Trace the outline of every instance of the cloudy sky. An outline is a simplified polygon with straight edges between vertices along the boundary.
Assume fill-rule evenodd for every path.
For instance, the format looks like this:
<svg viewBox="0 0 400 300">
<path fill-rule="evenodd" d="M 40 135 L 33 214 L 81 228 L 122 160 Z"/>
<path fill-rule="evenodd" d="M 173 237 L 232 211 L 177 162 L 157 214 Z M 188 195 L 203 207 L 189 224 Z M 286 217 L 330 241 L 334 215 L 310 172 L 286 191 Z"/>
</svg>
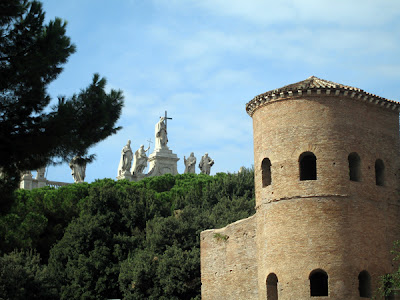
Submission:
<svg viewBox="0 0 400 300">
<path fill-rule="evenodd" d="M 115 178 L 122 148 L 130 138 L 134 152 L 142 143 L 147 147 L 149 138 L 154 142 L 154 125 L 166 110 L 173 119 L 168 122 L 169 147 L 179 156 L 178 171 L 184 173 L 183 156 L 194 152 L 198 161 L 206 151 L 216 162 L 211 172 L 237 172 L 241 166 L 251 167 L 253 163 L 252 121 L 245 111 L 245 104 L 258 94 L 313 76 L 356 87 L 392 100 L 400 100 L 400 0 L 283 0 L 279 1 L 195 0 L 44 0 L 43 4 L 47 20 L 59 17 L 68 22 L 67 33 L 77 47 L 77 52 L 71 56 L 61 75 L 48 89 L 53 98 L 61 95 L 71 95 L 90 84 L 93 73 L 97 72 L 108 80 L 108 88 L 121 89 L 125 97 L 125 105 L 119 124 L 123 129 L 91 149 L 98 159 L 87 167 L 87 181 L 91 182 L 98 178 Z M 47 179 L 68 182 L 73 181 L 67 164 L 56 167 L 50 167 L 47 172 Z"/>
</svg>

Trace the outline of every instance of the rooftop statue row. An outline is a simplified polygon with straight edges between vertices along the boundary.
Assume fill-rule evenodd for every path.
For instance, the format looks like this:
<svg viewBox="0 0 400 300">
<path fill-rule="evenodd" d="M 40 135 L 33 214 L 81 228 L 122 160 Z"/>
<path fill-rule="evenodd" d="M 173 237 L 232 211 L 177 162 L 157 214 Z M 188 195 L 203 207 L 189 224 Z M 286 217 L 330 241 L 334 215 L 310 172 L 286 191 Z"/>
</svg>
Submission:
<svg viewBox="0 0 400 300">
<path fill-rule="evenodd" d="M 214 160 L 209 157 L 207 152 L 205 154 L 201 159 L 200 164 L 199 162 L 199 167 L 201 171 L 201 173 L 205 174 L 210 175 L 211 168 L 214 164 Z"/>
<path fill-rule="evenodd" d="M 177 169 L 177 162 L 179 159 L 167 146 L 168 142 L 167 121 L 173 119 L 167 117 L 167 112 L 165 112 L 165 116 L 160 118 L 155 127 L 155 149 L 149 156 L 145 153 L 149 151 L 150 145 L 146 150 L 142 144 L 134 156 L 131 147 L 131 143 L 130 139 L 121 151 L 121 157 L 118 169 L 118 175 L 117 179 L 127 179 L 136 181 L 146 177 L 162 175 L 168 173 L 175 175 L 178 174 Z M 207 153 L 201 158 L 199 166 L 201 173 L 209 174 L 214 162 Z M 185 170 L 184 173 L 195 173 L 196 160 L 193 151 L 188 158 L 184 157 Z M 149 172 L 145 175 L 144 172 L 147 167 L 148 162 L 150 162 Z M 132 161 L 133 160 L 133 169 L 131 172 Z"/>
<path fill-rule="evenodd" d="M 118 169 L 118 176 L 127 176 L 131 175 L 131 171 L 132 161 L 134 157 L 133 174 L 142 174 L 145 169 L 146 169 L 148 160 L 146 153 L 149 150 L 150 146 L 145 150 L 142 144 L 133 157 L 133 152 L 130 146 L 132 140 L 128 140 L 127 145 L 124 146 L 121 152 L 121 157 Z"/>
<path fill-rule="evenodd" d="M 131 140 L 128 140 L 127 144 L 122 148 L 121 157 L 118 168 L 118 174 L 117 179 L 125 179 L 137 181 L 146 177 L 157 176 L 168 173 L 174 175 L 178 174 L 177 169 L 177 161 L 180 159 L 168 147 L 167 120 L 173 120 L 167 116 L 167 112 L 165 112 L 165 116 L 160 118 L 155 127 L 155 148 L 151 154 L 147 156 L 150 146 L 146 150 L 142 144 L 134 154 L 131 148 Z M 22 177 L 21 188 L 25 188 L 30 189 L 47 185 L 58 186 L 69 184 L 58 182 L 51 182 L 45 179 L 45 167 L 37 171 L 37 178 L 33 180 L 31 172 L 27 172 Z M 77 154 L 70 162 L 69 165 L 75 183 L 84 182 L 86 171 L 87 160 Z M 206 153 L 201 159 L 198 166 L 201 173 L 209 175 L 214 162 Z M 196 158 L 193 151 L 187 159 L 184 155 L 185 173 L 196 173 L 195 169 L 196 165 Z M 149 162 L 150 164 L 149 171 L 146 175 L 145 172 Z M 35 183 L 38 181 L 39 185 Z"/>
</svg>

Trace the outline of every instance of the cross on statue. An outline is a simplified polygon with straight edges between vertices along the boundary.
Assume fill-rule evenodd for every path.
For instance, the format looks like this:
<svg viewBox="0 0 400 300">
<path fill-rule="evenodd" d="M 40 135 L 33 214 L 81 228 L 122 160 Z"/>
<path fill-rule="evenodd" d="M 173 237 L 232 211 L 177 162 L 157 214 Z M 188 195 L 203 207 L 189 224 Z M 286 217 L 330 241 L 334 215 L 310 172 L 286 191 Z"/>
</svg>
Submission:
<svg viewBox="0 0 400 300">
<path fill-rule="evenodd" d="M 168 119 L 172 120 L 172 118 L 168 118 L 167 115 L 167 111 L 165 111 L 165 115 L 164 120 L 165 118 L 165 128 L 167 131 L 167 121 Z"/>
<path fill-rule="evenodd" d="M 151 141 L 151 137 L 149 140 L 147 140 L 149 143 L 149 147 L 150 149 L 150 144 L 154 142 Z"/>
</svg>

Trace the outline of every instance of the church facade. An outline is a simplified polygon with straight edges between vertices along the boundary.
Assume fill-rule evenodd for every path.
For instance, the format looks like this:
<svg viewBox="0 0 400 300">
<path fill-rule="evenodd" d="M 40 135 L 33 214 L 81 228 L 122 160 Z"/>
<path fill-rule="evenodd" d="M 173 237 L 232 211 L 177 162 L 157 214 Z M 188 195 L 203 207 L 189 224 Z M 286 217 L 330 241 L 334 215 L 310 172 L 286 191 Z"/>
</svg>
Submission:
<svg viewBox="0 0 400 300">
<path fill-rule="evenodd" d="M 297 299 L 371 299 L 381 276 L 393 271 L 391 251 L 394 241 L 400 239 L 399 172 L 400 165 L 399 146 L 399 103 L 366 92 L 360 89 L 312 77 L 305 80 L 259 95 L 246 104 L 247 113 L 253 118 L 255 182 L 256 194 L 256 213 L 251 217 L 234 223 L 220 229 L 207 230 L 201 233 L 201 265 L 202 299 L 290 300 Z"/>
</svg>

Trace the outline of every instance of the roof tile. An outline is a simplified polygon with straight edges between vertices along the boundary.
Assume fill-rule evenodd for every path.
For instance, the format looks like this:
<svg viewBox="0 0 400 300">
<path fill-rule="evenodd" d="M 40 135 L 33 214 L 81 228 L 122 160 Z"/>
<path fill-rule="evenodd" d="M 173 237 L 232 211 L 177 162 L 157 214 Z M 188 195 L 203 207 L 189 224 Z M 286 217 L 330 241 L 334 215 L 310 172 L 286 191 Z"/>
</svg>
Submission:
<svg viewBox="0 0 400 300">
<path fill-rule="evenodd" d="M 365 100 L 369 99 L 369 103 L 375 100 L 374 103 L 382 106 L 386 103 L 386 108 L 392 107 L 392 109 L 396 108 L 400 111 L 400 103 L 395 101 L 384 98 L 364 91 L 364 90 L 354 87 L 349 86 L 318 78 L 314 76 L 311 76 L 305 80 L 282 87 L 278 89 L 271 90 L 255 97 L 246 104 L 246 110 L 251 117 L 257 107 L 262 106 L 271 101 L 294 96 L 300 96 L 304 94 L 310 95 L 314 92 L 318 94 L 334 95 L 338 96 L 339 95 L 345 96 L 357 99 Z"/>
</svg>

